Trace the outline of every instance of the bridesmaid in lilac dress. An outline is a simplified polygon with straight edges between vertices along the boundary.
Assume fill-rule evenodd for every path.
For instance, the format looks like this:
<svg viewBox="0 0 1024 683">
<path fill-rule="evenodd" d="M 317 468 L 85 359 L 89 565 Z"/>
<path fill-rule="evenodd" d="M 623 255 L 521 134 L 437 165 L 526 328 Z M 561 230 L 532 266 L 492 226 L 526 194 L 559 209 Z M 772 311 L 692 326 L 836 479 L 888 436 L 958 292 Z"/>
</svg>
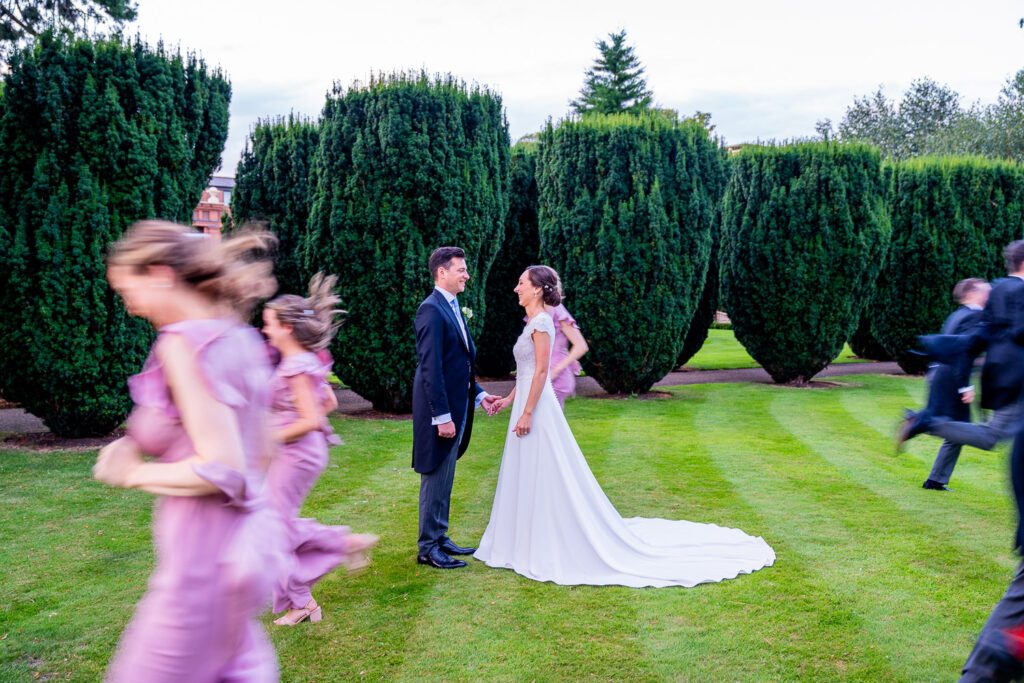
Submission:
<svg viewBox="0 0 1024 683">
<path fill-rule="evenodd" d="M 244 322 L 256 300 L 270 295 L 275 287 L 269 261 L 245 257 L 264 253 L 274 238 L 266 232 L 247 231 L 220 243 L 183 226 L 157 221 L 137 222 L 112 248 L 108 260 L 108 278 L 131 314 L 146 318 L 159 332 L 142 372 L 128 380 L 135 407 L 128 421 L 127 435 L 101 450 L 93 475 L 108 485 L 145 490 L 157 496 L 152 521 L 157 563 L 147 590 L 123 636 L 105 678 L 115 683 L 202 683 L 224 681 L 278 681 L 276 654 L 257 620 L 286 561 L 285 530 L 274 508 L 260 496 L 273 444 L 269 430 L 271 369 L 259 334 Z"/>
<path fill-rule="evenodd" d="M 289 531 L 289 543 L 292 553 L 291 570 L 275 589 L 273 611 L 289 610 L 274 623 L 292 627 L 305 620 L 320 622 L 323 610 L 311 595 L 312 584 L 344 562 L 351 572 L 368 564 L 367 553 L 379 539 L 371 534 L 350 534 L 346 527 L 323 525 L 312 519 L 299 518 L 298 514 L 307 495 L 328 464 L 328 445 L 341 442 L 334 435 L 326 415 L 338 405 L 326 378 L 331 367 L 318 354 L 329 344 L 337 329 L 338 298 L 333 292 L 337 277 L 318 274 L 312 279 L 308 298 L 292 295 L 281 296 L 269 302 L 263 313 L 265 337 L 282 356 L 273 380 L 273 426 L 282 448 L 271 464 L 268 474 L 268 490 Z"/>
<path fill-rule="evenodd" d="M 555 336 L 551 350 L 550 369 L 551 383 L 560 405 L 564 409 L 565 399 L 575 394 L 576 378 L 581 369 L 579 359 L 586 354 L 589 348 L 575 320 L 562 303 L 555 306 L 546 306 L 545 310 L 551 315 L 555 326 Z M 528 270 L 538 269 L 543 271 L 555 282 L 560 295 L 563 289 L 557 272 L 547 266 L 529 266 Z"/>
</svg>

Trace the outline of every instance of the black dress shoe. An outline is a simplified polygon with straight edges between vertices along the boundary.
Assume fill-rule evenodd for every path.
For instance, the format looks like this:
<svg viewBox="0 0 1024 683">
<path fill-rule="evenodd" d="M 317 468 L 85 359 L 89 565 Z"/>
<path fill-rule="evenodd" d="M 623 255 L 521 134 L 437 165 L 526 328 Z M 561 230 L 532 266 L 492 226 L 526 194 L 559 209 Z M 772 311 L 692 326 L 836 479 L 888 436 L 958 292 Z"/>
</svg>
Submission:
<svg viewBox="0 0 1024 683">
<path fill-rule="evenodd" d="M 445 554 L 439 547 L 435 546 L 425 555 L 418 555 L 417 560 L 418 563 L 427 565 L 441 569 L 453 569 L 468 566 L 465 561 L 454 559 Z"/>
<path fill-rule="evenodd" d="M 922 488 L 930 490 L 949 491 L 951 490 L 945 485 L 939 482 L 929 479 L 927 479 L 922 486 Z"/>
<path fill-rule="evenodd" d="M 438 546 L 443 552 L 449 555 L 472 555 L 477 549 L 473 547 L 464 547 L 456 545 L 451 539 L 447 538 Z"/>
</svg>

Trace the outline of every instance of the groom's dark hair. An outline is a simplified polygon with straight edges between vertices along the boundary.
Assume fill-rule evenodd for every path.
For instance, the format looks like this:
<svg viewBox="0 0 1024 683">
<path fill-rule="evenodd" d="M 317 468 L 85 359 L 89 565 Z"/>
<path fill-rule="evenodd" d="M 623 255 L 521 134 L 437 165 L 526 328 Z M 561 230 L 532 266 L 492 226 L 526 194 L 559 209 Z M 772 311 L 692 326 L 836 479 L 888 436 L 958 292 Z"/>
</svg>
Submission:
<svg viewBox="0 0 1024 683">
<path fill-rule="evenodd" d="M 446 246 L 435 249 L 430 256 L 429 261 L 429 266 L 432 277 L 436 278 L 438 269 L 443 268 L 449 268 L 453 259 L 458 258 L 465 259 L 465 254 L 464 250 L 458 247 Z"/>
</svg>

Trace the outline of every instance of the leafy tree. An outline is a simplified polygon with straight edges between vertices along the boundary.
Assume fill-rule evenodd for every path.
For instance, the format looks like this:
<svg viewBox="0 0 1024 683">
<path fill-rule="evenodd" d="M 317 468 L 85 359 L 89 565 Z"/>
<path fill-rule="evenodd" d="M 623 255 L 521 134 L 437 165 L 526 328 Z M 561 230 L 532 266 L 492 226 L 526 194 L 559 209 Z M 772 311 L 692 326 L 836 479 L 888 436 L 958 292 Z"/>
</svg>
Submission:
<svg viewBox="0 0 1024 683">
<path fill-rule="evenodd" d="M 585 329 L 591 350 L 581 361 L 587 372 L 612 394 L 645 392 L 675 366 L 688 328 L 703 290 L 710 253 L 716 206 L 713 188 L 720 173 L 721 153 L 699 121 L 676 121 L 655 113 L 647 115 L 593 115 L 548 126 L 542 137 L 538 174 L 541 258 L 561 273 L 574 313 Z"/>
<path fill-rule="evenodd" d="M 136 4 L 130 0 L 0 0 L 0 61 L 5 61 L 16 48 L 30 38 L 38 37 L 47 29 L 67 35 L 83 35 L 90 25 L 109 23 L 117 28 L 136 18 Z"/>
<path fill-rule="evenodd" d="M 258 121 L 250 134 L 236 173 L 236 184 L 232 197 L 232 215 L 236 226 L 250 222 L 262 222 L 278 236 L 279 244 L 275 260 L 275 274 L 282 292 L 304 294 L 311 273 L 305 270 L 299 251 L 306 234 L 314 189 L 310 181 L 311 170 L 320 135 L 320 123 L 290 114 L 288 117 Z"/>
<path fill-rule="evenodd" d="M 487 279 L 486 290 L 486 313 L 483 330 L 477 342 L 477 368 L 481 375 L 489 377 L 504 377 L 516 367 L 511 349 L 523 327 L 523 314 L 513 290 L 520 274 L 530 265 L 539 263 L 538 208 L 538 192 L 536 176 L 537 143 L 520 143 L 512 147 L 509 190 L 509 207 L 505 223 L 505 237 Z"/>
<path fill-rule="evenodd" d="M 747 146 L 731 159 L 732 175 L 724 197 L 721 260 L 722 291 L 736 337 L 776 382 L 806 383 L 838 356 L 859 319 L 874 283 L 888 238 L 889 225 L 883 192 L 878 151 L 868 145 L 808 142 L 782 146 Z"/>
<path fill-rule="evenodd" d="M 838 130 L 840 140 L 869 142 L 879 147 L 887 158 L 898 160 L 929 153 L 937 138 L 952 129 L 965 114 L 960 107 L 959 95 L 955 91 L 928 78 L 914 80 L 898 105 L 888 100 L 880 87 L 871 97 L 857 98 L 847 110 Z"/>
<path fill-rule="evenodd" d="M 586 78 L 579 98 L 571 103 L 574 113 L 581 115 L 594 113 L 611 114 L 623 112 L 638 113 L 651 108 L 652 94 L 647 88 L 643 68 L 632 46 L 626 45 L 626 30 L 616 33 L 608 34 L 609 41 L 599 40 L 595 44 L 600 54 L 586 74 Z"/>
<path fill-rule="evenodd" d="M 104 435 L 123 422 L 130 405 L 124 378 L 140 368 L 152 333 L 147 324 L 128 315 L 105 281 L 104 251 L 133 220 L 154 217 L 187 222 L 221 156 L 227 133 L 230 85 L 219 71 L 211 71 L 193 55 L 169 54 L 162 46 L 152 49 L 137 41 L 66 39 L 45 32 L 33 46 L 14 55 L 0 104 L 0 284 L 0 347 L 18 352 L 0 354 L 0 394 L 43 419 L 50 429 L 61 436 Z"/>
<path fill-rule="evenodd" d="M 467 323 L 475 333 L 486 315 L 483 287 L 501 242 L 508 202 L 509 135 L 499 96 L 479 87 L 468 88 L 449 75 L 433 79 L 422 73 L 375 77 L 366 87 L 336 88 L 324 106 L 319 148 L 313 167 L 315 193 L 302 257 L 309 271 L 321 269 L 342 274 L 340 291 L 349 315 L 332 347 L 337 375 L 379 410 L 407 413 L 411 407 L 412 382 L 416 365 L 413 323 L 418 304 L 432 289 L 427 264 L 432 249 L 445 244 L 464 247 L 473 282 L 458 300 L 475 313 Z"/>
</svg>

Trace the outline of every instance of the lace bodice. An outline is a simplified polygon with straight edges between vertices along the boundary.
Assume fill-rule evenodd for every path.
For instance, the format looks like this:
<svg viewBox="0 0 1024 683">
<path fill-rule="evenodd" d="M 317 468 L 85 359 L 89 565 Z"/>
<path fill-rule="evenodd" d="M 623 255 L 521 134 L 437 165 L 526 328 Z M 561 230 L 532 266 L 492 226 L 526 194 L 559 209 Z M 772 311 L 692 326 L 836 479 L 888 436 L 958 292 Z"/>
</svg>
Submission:
<svg viewBox="0 0 1024 683">
<path fill-rule="evenodd" d="M 517 384 L 522 383 L 528 386 L 532 381 L 536 365 L 535 347 L 532 338 L 533 332 L 538 331 L 547 333 L 553 341 L 555 334 L 554 322 L 548 312 L 540 312 L 527 322 L 526 326 L 513 347 L 513 351 L 517 366 Z"/>
</svg>

